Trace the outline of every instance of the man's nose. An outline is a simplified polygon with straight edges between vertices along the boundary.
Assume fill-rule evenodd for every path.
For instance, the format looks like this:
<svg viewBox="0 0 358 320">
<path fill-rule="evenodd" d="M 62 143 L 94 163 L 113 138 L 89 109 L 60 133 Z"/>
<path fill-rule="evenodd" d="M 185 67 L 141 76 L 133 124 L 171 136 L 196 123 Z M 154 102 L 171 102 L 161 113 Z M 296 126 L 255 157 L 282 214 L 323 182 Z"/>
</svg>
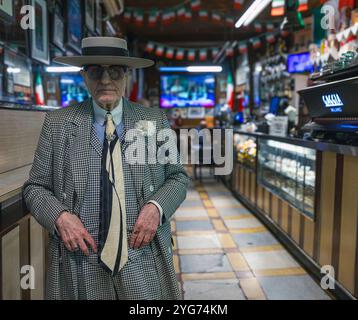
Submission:
<svg viewBox="0 0 358 320">
<path fill-rule="evenodd" d="M 101 82 L 101 83 L 106 84 L 110 83 L 110 79 L 111 80 L 109 75 L 107 69 L 105 69 L 102 75 Z"/>
</svg>

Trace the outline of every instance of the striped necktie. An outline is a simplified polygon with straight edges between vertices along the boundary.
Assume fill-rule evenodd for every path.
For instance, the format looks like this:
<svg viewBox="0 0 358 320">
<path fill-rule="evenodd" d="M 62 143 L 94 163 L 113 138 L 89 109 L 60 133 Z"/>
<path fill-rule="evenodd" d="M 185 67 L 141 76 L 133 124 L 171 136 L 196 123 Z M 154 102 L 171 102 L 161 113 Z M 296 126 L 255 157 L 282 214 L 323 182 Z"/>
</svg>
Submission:
<svg viewBox="0 0 358 320">
<path fill-rule="evenodd" d="M 101 193 L 99 245 L 100 252 L 99 257 L 100 263 L 106 269 L 111 272 L 113 276 L 117 274 L 122 267 L 124 266 L 128 259 L 126 216 L 125 202 L 124 183 L 122 167 L 121 146 L 115 127 L 111 113 L 106 113 L 106 128 L 102 154 L 101 183 Z"/>
</svg>

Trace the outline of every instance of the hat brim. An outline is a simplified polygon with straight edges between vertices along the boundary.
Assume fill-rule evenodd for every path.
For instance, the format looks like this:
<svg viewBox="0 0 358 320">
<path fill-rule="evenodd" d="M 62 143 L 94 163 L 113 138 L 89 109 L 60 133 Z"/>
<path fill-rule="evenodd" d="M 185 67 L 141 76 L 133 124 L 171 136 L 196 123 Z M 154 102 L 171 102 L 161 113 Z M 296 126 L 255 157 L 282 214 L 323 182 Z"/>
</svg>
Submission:
<svg viewBox="0 0 358 320">
<path fill-rule="evenodd" d="M 133 69 L 140 68 L 144 68 L 149 67 L 154 65 L 154 61 L 148 59 L 132 57 L 114 56 L 65 56 L 63 57 L 58 57 L 53 60 L 54 62 L 58 63 L 77 67 L 81 67 L 85 65 L 97 64 L 106 65 L 121 65 L 126 66 Z"/>
</svg>

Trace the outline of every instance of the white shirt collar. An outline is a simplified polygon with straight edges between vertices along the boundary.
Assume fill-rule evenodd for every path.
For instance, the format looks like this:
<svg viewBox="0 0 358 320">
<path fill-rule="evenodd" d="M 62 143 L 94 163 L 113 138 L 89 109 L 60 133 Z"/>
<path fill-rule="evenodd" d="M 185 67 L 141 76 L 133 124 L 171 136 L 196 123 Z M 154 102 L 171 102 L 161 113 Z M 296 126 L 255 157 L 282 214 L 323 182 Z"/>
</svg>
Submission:
<svg viewBox="0 0 358 320">
<path fill-rule="evenodd" d="M 92 99 L 92 102 L 94 114 L 94 119 L 99 125 L 103 126 L 105 122 L 105 116 L 107 112 L 107 111 L 102 108 Z M 121 98 L 117 106 L 111 112 L 111 113 L 113 117 L 114 124 L 117 126 L 122 121 L 123 107 L 123 98 Z"/>
</svg>

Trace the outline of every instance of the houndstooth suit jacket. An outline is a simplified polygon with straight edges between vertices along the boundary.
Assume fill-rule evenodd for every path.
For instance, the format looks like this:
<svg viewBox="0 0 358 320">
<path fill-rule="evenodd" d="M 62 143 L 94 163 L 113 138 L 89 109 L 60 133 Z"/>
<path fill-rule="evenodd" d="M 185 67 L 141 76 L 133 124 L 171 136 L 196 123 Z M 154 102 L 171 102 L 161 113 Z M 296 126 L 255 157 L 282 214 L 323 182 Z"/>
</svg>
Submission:
<svg viewBox="0 0 358 320">
<path fill-rule="evenodd" d="M 77 214 L 91 235 L 98 242 L 100 170 L 100 162 L 102 149 L 93 126 L 93 110 L 90 99 L 78 105 L 50 112 L 46 115 L 29 178 L 23 186 L 23 198 L 27 207 L 39 223 L 50 232 L 49 259 L 46 278 L 46 299 L 180 299 L 181 295 L 174 270 L 172 255 L 170 219 L 178 207 L 186 197 L 186 190 L 189 179 L 180 163 L 172 164 L 129 164 L 125 162 L 124 154 L 130 143 L 123 138 L 127 131 L 132 128 L 141 120 L 156 122 L 156 130 L 170 127 L 166 116 L 160 109 L 146 108 L 123 99 L 123 116 L 124 128 L 122 138 L 122 154 L 126 201 L 128 238 L 130 236 L 141 207 L 150 200 L 154 200 L 160 204 L 163 210 L 164 222 L 158 229 L 154 239 L 150 244 L 139 249 L 129 249 L 129 261 L 116 277 L 112 277 L 98 265 L 97 255 L 91 250 L 88 258 L 80 252 L 73 253 L 68 251 L 61 240 L 55 235 L 55 222 L 60 213 L 65 210 Z M 174 144 L 170 144 L 170 150 L 178 147 Z M 84 202 L 86 192 L 91 194 L 86 196 L 89 201 Z M 156 142 L 158 147 L 164 142 Z"/>
</svg>

